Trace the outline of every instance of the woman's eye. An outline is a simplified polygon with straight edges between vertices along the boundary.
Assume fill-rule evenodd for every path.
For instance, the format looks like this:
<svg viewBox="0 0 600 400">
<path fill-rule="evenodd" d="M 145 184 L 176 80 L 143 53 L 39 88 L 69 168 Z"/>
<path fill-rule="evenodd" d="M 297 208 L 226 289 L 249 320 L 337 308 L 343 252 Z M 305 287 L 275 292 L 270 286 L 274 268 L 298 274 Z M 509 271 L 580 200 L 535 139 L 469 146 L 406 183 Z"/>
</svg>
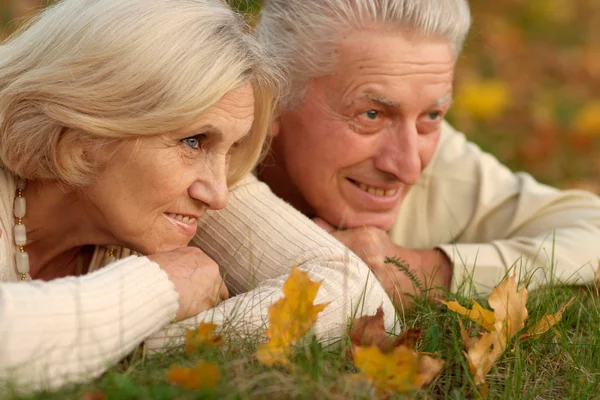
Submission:
<svg viewBox="0 0 600 400">
<path fill-rule="evenodd" d="M 369 110 L 365 112 L 364 113 L 364 114 L 368 119 L 373 120 L 377 119 L 378 115 L 379 117 L 379 112 L 375 110 Z"/>
<path fill-rule="evenodd" d="M 207 135 L 201 134 L 183 139 L 182 142 L 189 147 L 193 149 L 199 149 L 202 143 L 205 139 Z"/>
</svg>

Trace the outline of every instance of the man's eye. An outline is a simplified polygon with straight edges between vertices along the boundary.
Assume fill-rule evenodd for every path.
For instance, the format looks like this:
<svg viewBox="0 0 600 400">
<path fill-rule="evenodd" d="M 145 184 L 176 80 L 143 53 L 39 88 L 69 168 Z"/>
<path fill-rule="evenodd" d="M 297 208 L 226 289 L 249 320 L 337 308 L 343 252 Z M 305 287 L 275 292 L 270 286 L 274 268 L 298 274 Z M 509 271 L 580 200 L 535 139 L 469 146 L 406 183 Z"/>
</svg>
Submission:
<svg viewBox="0 0 600 400">
<path fill-rule="evenodd" d="M 182 142 L 189 147 L 193 149 L 199 149 L 201 145 L 201 143 L 205 140 L 206 136 L 207 135 L 201 134 L 183 139 Z"/>
<path fill-rule="evenodd" d="M 432 120 L 436 120 L 440 117 L 442 113 L 439 111 L 434 111 L 436 112 L 431 112 L 427 114 L 428 118 Z"/>
<path fill-rule="evenodd" d="M 379 117 L 379 112 L 375 110 L 367 110 L 369 111 L 365 111 L 364 114 L 368 119 L 373 120 L 377 119 L 378 115 Z"/>
</svg>

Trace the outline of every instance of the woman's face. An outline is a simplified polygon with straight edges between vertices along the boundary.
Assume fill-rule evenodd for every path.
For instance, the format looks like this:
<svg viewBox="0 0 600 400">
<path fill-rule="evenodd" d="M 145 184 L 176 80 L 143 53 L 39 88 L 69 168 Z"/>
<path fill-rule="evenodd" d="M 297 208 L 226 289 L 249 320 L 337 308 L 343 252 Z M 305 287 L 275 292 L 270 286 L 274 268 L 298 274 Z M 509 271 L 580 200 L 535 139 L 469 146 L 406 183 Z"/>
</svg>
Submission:
<svg viewBox="0 0 600 400">
<path fill-rule="evenodd" d="M 230 92 L 201 114 L 195 123 L 180 132 L 123 141 L 103 149 L 99 157 L 107 161 L 91 185 L 84 189 L 91 216 L 96 225 L 105 231 L 104 235 L 115 240 L 115 244 L 123 245 L 146 254 L 167 251 L 187 245 L 196 233 L 197 225 L 196 219 L 207 209 L 220 209 L 225 207 L 228 193 L 227 176 L 229 155 L 236 144 L 250 132 L 254 116 L 254 99 L 252 87 L 249 83 Z"/>
</svg>

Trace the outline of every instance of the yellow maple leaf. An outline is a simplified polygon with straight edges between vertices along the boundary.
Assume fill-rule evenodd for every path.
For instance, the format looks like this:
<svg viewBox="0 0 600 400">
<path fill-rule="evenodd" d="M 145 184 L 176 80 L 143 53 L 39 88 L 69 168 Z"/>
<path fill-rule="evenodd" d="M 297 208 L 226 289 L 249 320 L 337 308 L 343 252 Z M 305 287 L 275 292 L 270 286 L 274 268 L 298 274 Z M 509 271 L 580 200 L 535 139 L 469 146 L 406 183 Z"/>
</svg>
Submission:
<svg viewBox="0 0 600 400">
<path fill-rule="evenodd" d="M 366 347 L 354 346 L 353 357 L 354 364 L 361 371 L 357 376 L 368 381 L 381 392 L 406 392 L 415 390 L 430 382 L 439 372 L 445 362 L 431 357 L 417 353 L 410 348 L 402 345 L 395 348 L 390 352 L 384 354 L 376 345 Z"/>
<path fill-rule="evenodd" d="M 187 355 L 203 347 L 219 347 L 223 346 L 223 342 L 222 335 L 218 334 L 218 335 L 212 334 L 217 327 L 217 324 L 201 322 L 196 329 L 187 329 L 185 335 L 185 351 Z"/>
<path fill-rule="evenodd" d="M 259 362 L 264 365 L 271 367 L 275 365 L 287 366 L 291 365 L 290 364 L 289 358 L 291 354 L 291 347 L 287 344 L 283 344 L 270 341 L 270 342 L 260 345 L 256 353 L 256 356 Z"/>
<path fill-rule="evenodd" d="M 488 120 L 498 117 L 506 108 L 509 102 L 510 93 L 508 87 L 505 82 L 497 80 L 475 80 L 466 82 L 459 86 L 455 97 L 456 103 L 456 107 L 460 110 L 482 120 Z"/>
<path fill-rule="evenodd" d="M 448 309 L 466 317 L 480 325 L 484 327 L 486 330 L 490 331 L 494 330 L 495 317 L 493 312 L 485 309 L 474 300 L 472 309 L 468 309 L 465 307 L 461 306 L 458 302 L 454 301 L 448 302 L 440 300 L 441 303 L 447 306 Z"/>
<path fill-rule="evenodd" d="M 171 366 L 167 372 L 166 376 L 168 381 L 176 385 L 192 390 L 213 388 L 220 379 L 220 372 L 216 365 L 201 360 L 194 366 L 190 368 L 185 367 Z"/>
<path fill-rule="evenodd" d="M 540 336 L 547 331 L 556 324 L 561 321 L 564 311 L 571 305 L 575 298 L 573 296 L 566 304 L 561 307 L 557 313 L 543 316 L 538 322 L 529 328 L 526 333 L 520 337 L 520 339 L 533 338 Z"/>
<path fill-rule="evenodd" d="M 579 111 L 575 116 L 573 124 L 576 131 L 581 134 L 588 136 L 600 136 L 600 101 L 596 101 L 588 104 L 581 109 Z"/>
<path fill-rule="evenodd" d="M 318 315 L 329 303 L 313 305 L 321 282 L 312 282 L 308 274 L 293 267 L 289 277 L 283 287 L 284 297 L 269 307 L 269 327 L 264 334 L 270 341 L 260 346 L 256 354 L 259 362 L 271 366 L 275 364 L 288 365 L 289 347 L 306 334 L 316 321 Z"/>
</svg>

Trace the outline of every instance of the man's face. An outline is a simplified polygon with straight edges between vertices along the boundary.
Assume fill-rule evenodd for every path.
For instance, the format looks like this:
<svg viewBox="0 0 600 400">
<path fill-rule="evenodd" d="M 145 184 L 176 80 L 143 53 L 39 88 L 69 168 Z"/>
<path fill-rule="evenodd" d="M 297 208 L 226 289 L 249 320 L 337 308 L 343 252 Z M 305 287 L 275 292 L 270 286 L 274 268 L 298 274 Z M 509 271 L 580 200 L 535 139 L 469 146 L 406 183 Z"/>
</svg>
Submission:
<svg viewBox="0 0 600 400">
<path fill-rule="evenodd" d="M 447 40 L 414 37 L 392 30 L 362 30 L 345 36 L 337 49 L 338 67 L 333 75 L 316 78 L 309 82 L 306 96 L 295 110 L 283 112 L 280 119 L 280 131 L 274 142 L 274 151 L 293 184 L 303 197 L 310 211 L 336 227 L 350 228 L 368 225 L 387 230 L 393 225 L 399 206 L 409 190 L 418 180 L 422 171 L 431 161 L 440 137 L 441 123 L 451 103 L 454 58 Z"/>
</svg>

